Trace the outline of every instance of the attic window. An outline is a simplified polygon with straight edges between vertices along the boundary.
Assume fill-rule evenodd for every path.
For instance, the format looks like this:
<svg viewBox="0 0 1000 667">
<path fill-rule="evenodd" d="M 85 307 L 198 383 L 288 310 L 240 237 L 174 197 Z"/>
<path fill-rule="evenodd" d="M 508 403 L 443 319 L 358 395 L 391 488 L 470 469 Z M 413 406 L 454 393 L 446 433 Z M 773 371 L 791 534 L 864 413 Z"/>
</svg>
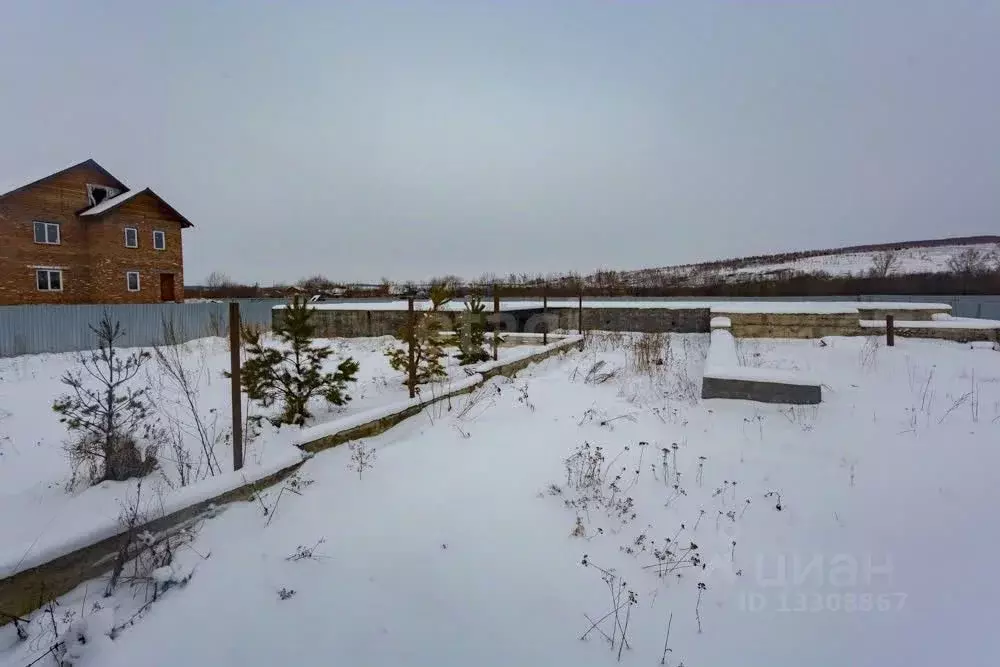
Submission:
<svg viewBox="0 0 1000 667">
<path fill-rule="evenodd" d="M 95 206 L 106 200 L 114 197 L 120 194 L 120 190 L 113 187 L 90 184 L 87 184 L 88 199 L 90 206 Z"/>
</svg>

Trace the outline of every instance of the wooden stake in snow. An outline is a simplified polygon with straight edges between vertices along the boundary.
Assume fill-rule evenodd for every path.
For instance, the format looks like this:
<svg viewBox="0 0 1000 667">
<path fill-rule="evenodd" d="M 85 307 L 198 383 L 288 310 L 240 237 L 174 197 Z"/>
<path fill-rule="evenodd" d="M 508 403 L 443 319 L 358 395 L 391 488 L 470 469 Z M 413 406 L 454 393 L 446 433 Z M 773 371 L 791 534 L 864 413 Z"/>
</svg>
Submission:
<svg viewBox="0 0 1000 667">
<path fill-rule="evenodd" d="M 886 342 L 887 346 L 894 346 L 894 316 L 891 314 L 886 314 Z"/>
<path fill-rule="evenodd" d="M 547 317 L 547 294 L 543 285 L 543 323 L 542 321 L 543 329 L 543 345 L 547 345 L 548 322 Z"/>
<path fill-rule="evenodd" d="M 408 378 L 407 383 L 410 399 L 414 398 L 416 391 L 416 368 L 415 357 L 416 335 L 416 324 L 414 306 L 414 298 L 412 295 L 408 297 L 408 338 L 407 342 L 408 348 Z"/>
<path fill-rule="evenodd" d="M 234 301 L 229 303 L 229 326 L 230 348 L 231 357 L 230 362 L 232 419 L 233 462 L 234 471 L 240 470 L 243 466 L 243 444 L 241 406 L 241 361 L 240 357 L 241 343 L 241 324 L 239 303 Z"/>
<path fill-rule="evenodd" d="M 494 290 L 494 303 L 493 307 L 494 313 L 493 334 L 492 345 L 492 353 L 494 362 L 498 360 L 498 349 L 499 327 L 500 299 L 499 294 Z"/>
<path fill-rule="evenodd" d="M 582 336 L 583 330 L 583 315 L 582 292 L 582 288 L 578 295 L 578 334 Z"/>
</svg>

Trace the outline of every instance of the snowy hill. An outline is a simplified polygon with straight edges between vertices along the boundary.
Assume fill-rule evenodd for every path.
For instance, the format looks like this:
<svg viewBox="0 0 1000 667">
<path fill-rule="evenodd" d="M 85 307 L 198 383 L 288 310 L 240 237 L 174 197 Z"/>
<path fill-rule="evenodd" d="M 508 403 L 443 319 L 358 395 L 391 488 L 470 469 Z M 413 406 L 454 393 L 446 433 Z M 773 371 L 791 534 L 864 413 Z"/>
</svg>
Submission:
<svg viewBox="0 0 1000 667">
<path fill-rule="evenodd" d="M 622 277 L 627 284 L 641 287 L 669 282 L 687 284 L 738 283 L 761 279 L 780 279 L 803 274 L 824 274 L 832 276 L 864 275 L 871 271 L 878 257 L 889 252 L 894 256 L 888 275 L 949 272 L 952 260 L 971 250 L 993 265 L 1000 259 L 1000 237 L 993 236 L 970 237 L 848 247 L 757 256 L 623 272 Z M 591 279 L 600 280 L 598 273 Z"/>
</svg>

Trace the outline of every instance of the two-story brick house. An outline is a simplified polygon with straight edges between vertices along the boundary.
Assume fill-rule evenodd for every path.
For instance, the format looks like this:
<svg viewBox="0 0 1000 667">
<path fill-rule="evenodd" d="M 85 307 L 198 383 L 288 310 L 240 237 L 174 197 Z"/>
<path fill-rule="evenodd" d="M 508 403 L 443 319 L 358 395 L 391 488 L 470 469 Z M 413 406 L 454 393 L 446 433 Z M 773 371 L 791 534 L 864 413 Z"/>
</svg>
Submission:
<svg viewBox="0 0 1000 667">
<path fill-rule="evenodd" d="M 131 190 L 91 158 L 51 175 L 0 194 L 0 305 L 50 303 L 152 303 L 183 300 L 183 269 L 182 230 L 193 225 L 149 188 Z"/>
</svg>

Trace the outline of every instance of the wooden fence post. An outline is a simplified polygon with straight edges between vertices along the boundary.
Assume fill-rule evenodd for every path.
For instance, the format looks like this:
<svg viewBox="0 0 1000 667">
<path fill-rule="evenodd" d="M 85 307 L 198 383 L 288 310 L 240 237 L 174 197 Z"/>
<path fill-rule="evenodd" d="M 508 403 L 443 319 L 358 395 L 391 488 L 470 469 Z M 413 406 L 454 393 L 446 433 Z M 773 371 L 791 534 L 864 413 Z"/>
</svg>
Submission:
<svg viewBox="0 0 1000 667">
<path fill-rule="evenodd" d="M 548 322 L 547 317 L 547 291 L 545 291 L 543 286 L 543 345 L 547 345 Z"/>
<path fill-rule="evenodd" d="M 408 296 L 408 363 L 408 377 L 407 382 L 410 399 L 414 398 L 416 394 L 416 381 L 417 373 L 415 356 L 416 334 L 416 323 L 414 305 L 414 296 Z"/>
<path fill-rule="evenodd" d="M 578 295 L 578 334 L 582 335 L 583 331 L 583 315 L 582 292 L 582 288 Z"/>
<path fill-rule="evenodd" d="M 494 305 L 493 303 L 494 316 L 492 346 L 492 354 L 494 362 L 498 360 L 499 319 L 500 307 L 500 298 L 498 293 L 494 291 Z"/>
<path fill-rule="evenodd" d="M 886 314 L 886 342 L 887 346 L 894 346 L 894 316 L 891 314 Z"/>
<path fill-rule="evenodd" d="M 230 355 L 232 430 L 233 460 L 234 471 L 240 470 L 243 466 L 243 445 L 241 403 L 241 323 L 239 302 L 229 302 L 229 319 Z"/>
</svg>

